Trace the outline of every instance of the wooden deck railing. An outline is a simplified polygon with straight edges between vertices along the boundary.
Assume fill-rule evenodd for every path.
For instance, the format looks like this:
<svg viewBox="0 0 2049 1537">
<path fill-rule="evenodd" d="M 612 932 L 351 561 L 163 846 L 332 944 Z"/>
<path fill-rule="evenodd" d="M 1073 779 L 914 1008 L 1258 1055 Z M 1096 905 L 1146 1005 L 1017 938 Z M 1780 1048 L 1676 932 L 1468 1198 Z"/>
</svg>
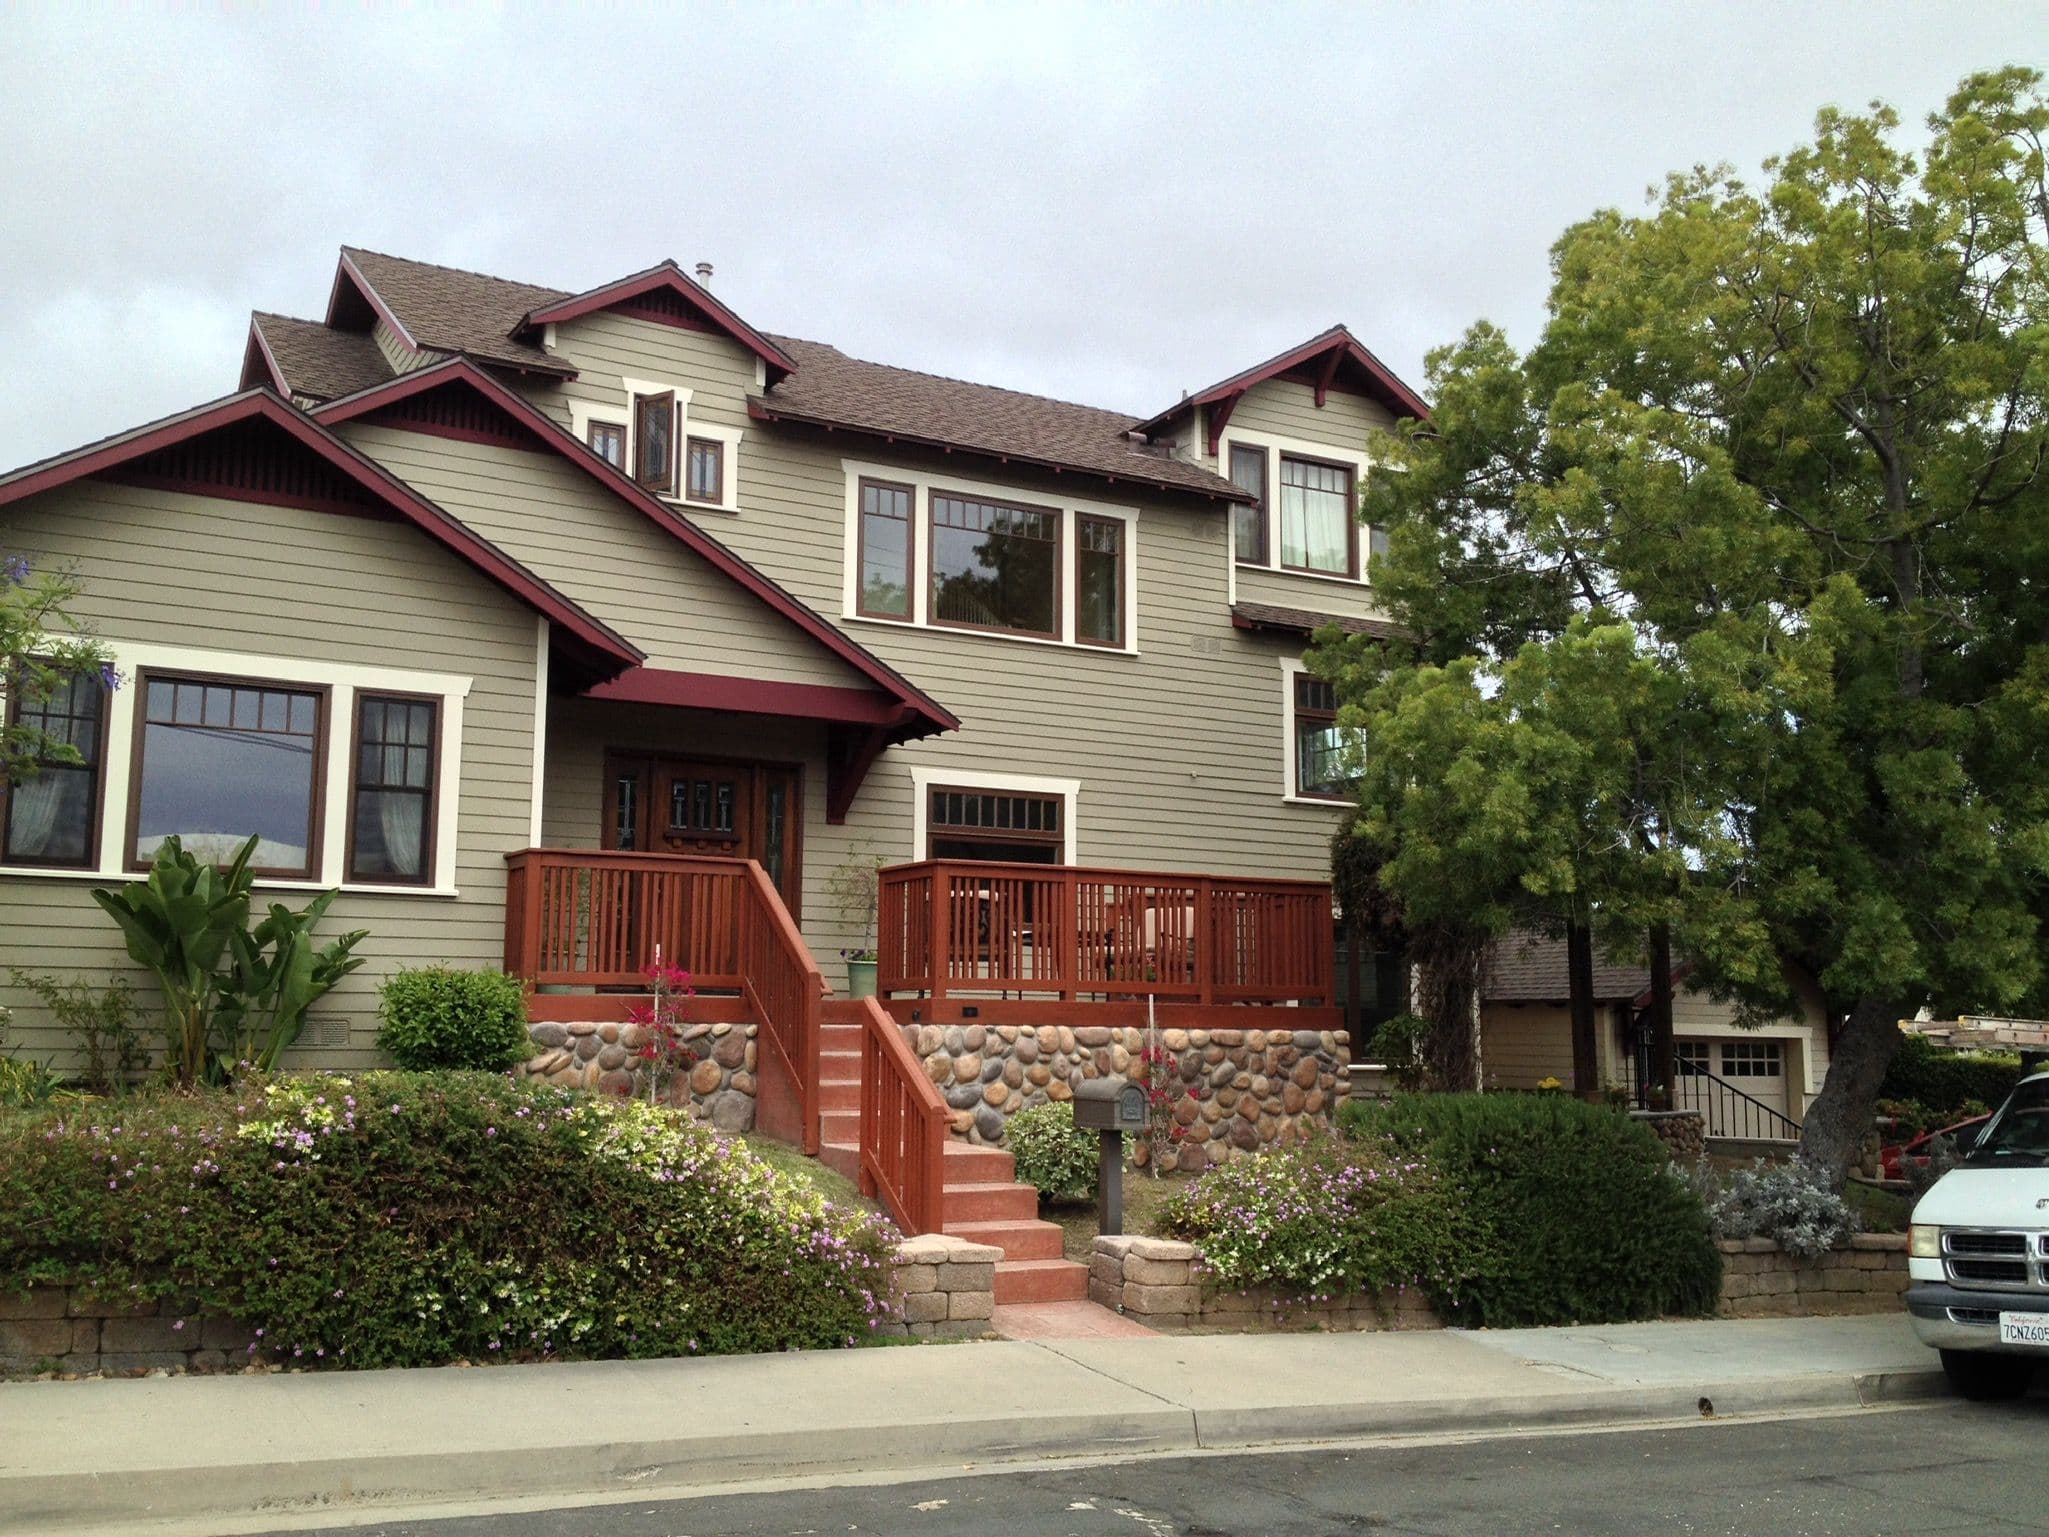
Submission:
<svg viewBox="0 0 2049 1537">
<path fill-rule="evenodd" d="M 885 1203 L 906 1235 L 940 1231 L 943 1223 L 943 1156 L 949 1133 L 949 1112 L 944 1101 L 903 1038 L 902 1029 L 884 1013 L 873 997 L 858 1001 L 862 1031 L 860 1165 L 862 1189 Z"/>
<path fill-rule="evenodd" d="M 1330 887 L 1318 882 L 972 861 L 927 861 L 884 869 L 880 878 L 878 983 L 883 993 L 984 993 L 1114 999 L 1147 996 L 1200 1004 L 1329 1001 L 1333 995 L 1334 942 Z"/>
<path fill-rule="evenodd" d="M 816 1152 L 819 1016 L 824 980 L 784 903 L 757 861 L 631 852 L 528 849 L 507 855 L 506 970 L 538 987 L 623 988 L 642 984 L 655 957 L 689 971 L 698 992 L 732 992 L 742 996 L 760 1028 L 761 1047 L 793 1084 L 801 1109 L 806 1151 Z"/>
</svg>

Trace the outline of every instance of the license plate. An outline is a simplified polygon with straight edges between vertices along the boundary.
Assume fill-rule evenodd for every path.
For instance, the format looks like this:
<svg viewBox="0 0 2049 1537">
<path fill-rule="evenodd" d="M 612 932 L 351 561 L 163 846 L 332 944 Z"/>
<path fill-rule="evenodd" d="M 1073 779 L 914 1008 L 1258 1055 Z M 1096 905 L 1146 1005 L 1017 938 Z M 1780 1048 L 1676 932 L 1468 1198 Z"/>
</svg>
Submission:
<svg viewBox="0 0 2049 1537">
<path fill-rule="evenodd" d="M 1999 1316 L 1999 1338 L 2001 1344 L 2031 1346 L 2049 1348 L 2049 1314 L 2012 1312 L 2002 1311 Z"/>
</svg>

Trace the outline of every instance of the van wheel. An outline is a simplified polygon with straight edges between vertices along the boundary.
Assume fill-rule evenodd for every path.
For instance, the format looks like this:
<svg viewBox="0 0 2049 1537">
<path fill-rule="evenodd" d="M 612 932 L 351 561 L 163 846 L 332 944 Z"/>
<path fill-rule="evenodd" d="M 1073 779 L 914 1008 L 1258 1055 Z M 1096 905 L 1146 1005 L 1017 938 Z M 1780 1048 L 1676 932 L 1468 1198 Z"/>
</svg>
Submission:
<svg viewBox="0 0 2049 1537">
<path fill-rule="evenodd" d="M 1953 1390 L 1961 1397 L 1975 1401 L 2007 1400 L 2020 1397 L 2029 1389 L 2035 1364 L 2027 1358 L 1942 1349 L 1939 1353 L 1944 1371 Z"/>
</svg>

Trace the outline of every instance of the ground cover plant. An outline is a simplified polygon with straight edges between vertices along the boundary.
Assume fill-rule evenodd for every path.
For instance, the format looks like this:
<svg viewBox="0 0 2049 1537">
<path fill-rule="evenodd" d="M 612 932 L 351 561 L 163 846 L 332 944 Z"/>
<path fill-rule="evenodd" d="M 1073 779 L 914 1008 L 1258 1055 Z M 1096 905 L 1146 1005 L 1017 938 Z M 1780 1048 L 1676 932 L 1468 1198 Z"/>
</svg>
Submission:
<svg viewBox="0 0 2049 1537">
<path fill-rule="evenodd" d="M 1701 1197 L 1672 1168 L 1663 1147 L 1650 1131 L 1619 1111 L 1557 1094 L 1402 1095 L 1381 1103 L 1350 1102 L 1339 1114 L 1344 1135 L 1362 1155 L 1420 1162 L 1442 1182 L 1466 1250 L 1458 1289 L 1431 1294 L 1438 1312 L 1457 1324 L 1498 1327 L 1604 1322 L 1711 1312 L 1719 1298 L 1720 1262 Z"/>
<path fill-rule="evenodd" d="M 288 1364 L 369 1367 L 549 1357 L 646 1357 L 838 1346 L 860 1341 L 888 1314 L 889 1225 L 871 1213 L 841 1207 L 677 1111 L 484 1075 L 376 1073 L 247 1080 L 215 1090 L 0 1116 L 0 1284 L 82 1284 L 110 1297 L 190 1298 L 204 1315 L 236 1317 L 261 1330 L 259 1350 Z"/>
</svg>

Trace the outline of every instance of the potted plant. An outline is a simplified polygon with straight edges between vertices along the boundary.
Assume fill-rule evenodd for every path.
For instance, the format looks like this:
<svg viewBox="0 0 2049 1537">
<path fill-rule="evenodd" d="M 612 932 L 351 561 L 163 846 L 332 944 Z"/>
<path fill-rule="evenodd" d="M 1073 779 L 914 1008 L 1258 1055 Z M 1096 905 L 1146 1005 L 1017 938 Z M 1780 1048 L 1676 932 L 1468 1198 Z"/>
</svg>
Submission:
<svg viewBox="0 0 2049 1537">
<path fill-rule="evenodd" d="M 878 959 L 875 936 L 880 872 L 885 861 L 866 847 L 857 845 L 828 877 L 825 893 L 838 911 L 843 932 L 858 933 L 861 943 L 840 952 L 847 965 L 847 994 L 856 999 L 876 996 Z"/>
</svg>

